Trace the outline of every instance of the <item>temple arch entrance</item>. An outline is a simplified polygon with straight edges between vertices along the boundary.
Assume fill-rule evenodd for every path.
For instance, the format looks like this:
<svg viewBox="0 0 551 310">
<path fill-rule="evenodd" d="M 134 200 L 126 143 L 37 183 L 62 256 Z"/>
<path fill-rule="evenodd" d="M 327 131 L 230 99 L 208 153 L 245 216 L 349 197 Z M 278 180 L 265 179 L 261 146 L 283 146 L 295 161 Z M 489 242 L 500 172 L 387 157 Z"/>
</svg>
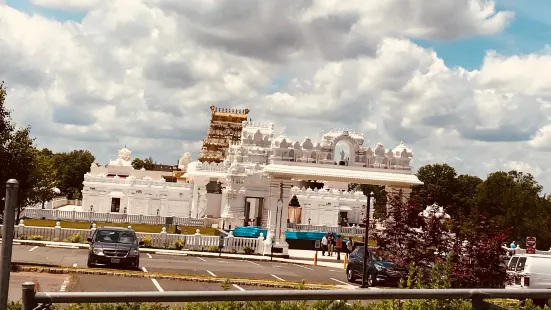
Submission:
<svg viewBox="0 0 551 310">
<path fill-rule="evenodd" d="M 342 165 L 346 166 L 351 165 L 356 161 L 357 145 L 356 141 L 348 135 L 343 134 L 334 139 L 332 144 L 333 154 L 334 161 L 336 165 Z"/>
</svg>

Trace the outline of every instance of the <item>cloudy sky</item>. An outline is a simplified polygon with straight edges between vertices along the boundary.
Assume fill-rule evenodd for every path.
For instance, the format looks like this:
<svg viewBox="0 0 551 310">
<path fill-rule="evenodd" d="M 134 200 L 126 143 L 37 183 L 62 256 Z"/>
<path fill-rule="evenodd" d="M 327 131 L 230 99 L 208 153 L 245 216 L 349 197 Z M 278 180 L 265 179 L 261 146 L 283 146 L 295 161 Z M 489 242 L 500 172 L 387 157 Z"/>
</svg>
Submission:
<svg viewBox="0 0 551 310">
<path fill-rule="evenodd" d="M 365 134 L 367 144 L 381 143 L 392 149 L 402 140 L 413 149 L 416 167 L 429 163 L 450 163 L 460 172 L 484 176 L 492 171 L 515 169 L 532 173 L 551 192 L 549 160 L 551 141 L 551 5 L 550 0 L 395 0 L 377 1 L 353 0 L 0 0 L 0 77 L 9 87 L 8 102 L 19 125 L 30 125 L 39 145 L 60 151 L 83 148 L 91 151 L 101 163 L 116 157 L 116 150 L 126 144 L 136 156 L 152 156 L 163 163 L 173 163 L 186 151 L 197 154 L 208 125 L 211 105 L 250 109 L 253 120 L 274 121 L 278 130 L 295 139 L 317 138 L 321 130 L 335 127 L 355 129 Z"/>
</svg>

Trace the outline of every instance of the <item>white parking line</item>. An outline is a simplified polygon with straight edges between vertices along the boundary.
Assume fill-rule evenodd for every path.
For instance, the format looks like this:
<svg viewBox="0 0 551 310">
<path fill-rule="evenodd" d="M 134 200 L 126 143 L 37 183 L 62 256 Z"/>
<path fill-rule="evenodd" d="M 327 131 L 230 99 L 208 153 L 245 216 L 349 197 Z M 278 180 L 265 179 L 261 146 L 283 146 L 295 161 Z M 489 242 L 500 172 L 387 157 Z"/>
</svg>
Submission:
<svg viewBox="0 0 551 310">
<path fill-rule="evenodd" d="M 152 256 L 148 253 L 145 254 L 149 257 L 147 258 L 150 258 L 151 260 Z"/>
<path fill-rule="evenodd" d="M 314 269 L 304 266 L 296 264 L 293 265 L 309 270 L 313 271 Z"/>
<path fill-rule="evenodd" d="M 246 290 L 242 288 L 236 284 L 233 284 L 233 286 L 237 289 L 241 291 L 245 291 Z"/>
<path fill-rule="evenodd" d="M 152 278 L 151 279 L 151 280 L 154 285 L 158 290 L 160 292 L 164 292 L 164 291 L 156 279 Z M 148 272 L 146 268 L 145 267 L 141 267 L 142 270 L 147 273 Z"/>
<path fill-rule="evenodd" d="M 216 275 L 212 272 L 210 270 L 206 270 L 210 275 L 216 277 Z"/>
<path fill-rule="evenodd" d="M 197 257 L 198 259 L 204 262 L 206 262 L 206 260 L 200 257 Z"/>
<path fill-rule="evenodd" d="M 229 263 L 227 261 L 219 260 L 216 262 L 223 263 Z"/>
<path fill-rule="evenodd" d="M 337 279 L 331 278 L 330 279 L 334 281 L 345 285 L 354 286 L 352 285 L 351 284 Z"/>
<path fill-rule="evenodd" d="M 287 281 L 273 274 L 270 274 L 271 276 L 281 281 Z"/>
<path fill-rule="evenodd" d="M 151 279 L 151 280 L 155 286 L 158 290 L 160 292 L 164 292 L 164 291 L 156 279 L 152 278 L 154 279 Z"/>
<path fill-rule="evenodd" d="M 30 249 L 29 250 L 29 251 L 33 251 L 39 247 L 37 246 L 35 246 Z"/>
<path fill-rule="evenodd" d="M 79 265 L 76 263 L 74 265 L 73 263 L 73 268 L 75 268 Z"/>
<path fill-rule="evenodd" d="M 65 292 L 67 288 L 67 287 L 70 283 L 70 277 L 67 277 L 62 284 L 60 288 L 60 292 Z"/>
<path fill-rule="evenodd" d="M 246 262 L 259 266 L 263 266 L 259 264 L 258 263 L 246 260 L 244 260 L 242 261 Z"/>
</svg>

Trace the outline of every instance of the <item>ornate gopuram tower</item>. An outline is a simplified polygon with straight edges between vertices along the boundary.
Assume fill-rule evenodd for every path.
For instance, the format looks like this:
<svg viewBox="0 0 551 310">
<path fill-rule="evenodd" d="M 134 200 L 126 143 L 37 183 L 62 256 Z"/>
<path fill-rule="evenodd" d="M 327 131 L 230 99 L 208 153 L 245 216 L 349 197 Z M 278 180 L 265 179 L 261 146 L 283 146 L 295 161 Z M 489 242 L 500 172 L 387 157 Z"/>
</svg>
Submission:
<svg viewBox="0 0 551 310">
<path fill-rule="evenodd" d="M 235 109 L 218 108 L 214 106 L 211 106 L 211 120 L 207 135 L 203 142 L 202 148 L 198 158 L 199 162 L 218 163 L 223 161 L 226 155 L 227 150 L 230 144 L 238 142 L 241 140 L 242 125 L 243 121 L 247 121 L 249 109 L 245 109 L 241 110 Z"/>
</svg>

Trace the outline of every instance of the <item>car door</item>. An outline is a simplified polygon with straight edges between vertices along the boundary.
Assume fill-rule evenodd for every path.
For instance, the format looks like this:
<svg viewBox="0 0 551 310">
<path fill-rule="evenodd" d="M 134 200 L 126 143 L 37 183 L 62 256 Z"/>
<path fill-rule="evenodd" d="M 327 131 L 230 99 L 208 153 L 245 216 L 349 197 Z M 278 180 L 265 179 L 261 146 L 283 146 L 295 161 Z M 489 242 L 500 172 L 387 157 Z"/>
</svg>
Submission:
<svg viewBox="0 0 551 310">
<path fill-rule="evenodd" d="M 358 277 L 362 277 L 363 273 L 363 266 L 364 248 L 362 247 L 358 247 L 351 253 L 350 258 L 351 269 L 352 269 L 354 276 Z"/>
</svg>

